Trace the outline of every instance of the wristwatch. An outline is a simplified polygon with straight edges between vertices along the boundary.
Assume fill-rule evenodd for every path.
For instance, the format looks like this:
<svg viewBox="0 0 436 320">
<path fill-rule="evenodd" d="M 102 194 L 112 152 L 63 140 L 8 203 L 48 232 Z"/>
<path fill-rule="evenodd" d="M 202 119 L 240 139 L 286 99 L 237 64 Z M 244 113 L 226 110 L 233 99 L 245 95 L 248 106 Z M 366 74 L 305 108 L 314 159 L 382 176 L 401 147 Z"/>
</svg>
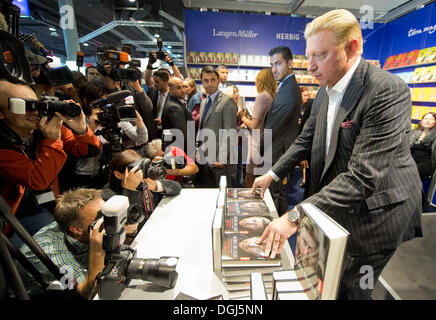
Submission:
<svg viewBox="0 0 436 320">
<path fill-rule="evenodd" d="M 289 211 L 287 215 L 288 215 L 288 221 L 294 224 L 294 225 L 298 225 L 299 215 L 300 217 L 299 211 L 295 208 L 290 211 Z"/>
</svg>

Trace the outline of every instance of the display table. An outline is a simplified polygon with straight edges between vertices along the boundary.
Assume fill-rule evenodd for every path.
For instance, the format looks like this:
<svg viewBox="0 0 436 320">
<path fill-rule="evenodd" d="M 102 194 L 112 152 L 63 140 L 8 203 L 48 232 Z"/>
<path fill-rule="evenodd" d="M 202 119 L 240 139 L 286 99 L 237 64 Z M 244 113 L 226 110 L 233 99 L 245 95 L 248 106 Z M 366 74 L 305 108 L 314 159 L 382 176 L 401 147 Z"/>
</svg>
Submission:
<svg viewBox="0 0 436 320">
<path fill-rule="evenodd" d="M 183 189 L 178 196 L 164 198 L 143 227 L 131 245 L 137 250 L 137 258 L 159 258 L 163 256 L 173 256 L 180 257 L 177 265 L 178 279 L 173 289 L 166 289 L 141 280 L 132 280 L 129 286 L 124 290 L 120 299 L 137 300 L 172 300 L 181 292 L 197 299 L 207 299 L 221 294 L 224 299 L 228 298 L 226 289 L 219 277 L 213 271 L 212 246 L 212 225 L 219 189 Z M 282 260 L 283 268 L 293 267 L 293 257 L 287 242 L 282 252 Z M 274 210 L 274 205 L 268 191 L 265 197 L 266 205 Z M 278 214 L 274 211 L 274 215 Z"/>
</svg>

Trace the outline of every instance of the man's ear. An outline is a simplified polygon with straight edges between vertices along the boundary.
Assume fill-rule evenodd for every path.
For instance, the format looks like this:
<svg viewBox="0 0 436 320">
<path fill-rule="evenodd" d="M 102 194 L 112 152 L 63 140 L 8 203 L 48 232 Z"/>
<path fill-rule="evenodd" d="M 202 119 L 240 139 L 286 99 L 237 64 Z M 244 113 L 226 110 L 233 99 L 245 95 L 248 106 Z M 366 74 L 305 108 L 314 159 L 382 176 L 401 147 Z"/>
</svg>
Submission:
<svg viewBox="0 0 436 320">
<path fill-rule="evenodd" d="M 348 58 L 350 58 L 354 57 L 357 53 L 359 45 L 359 43 L 357 39 L 353 39 L 349 41 L 345 48 L 346 52 Z"/>
<path fill-rule="evenodd" d="M 83 234 L 83 230 L 80 227 L 73 225 L 69 227 L 69 231 L 73 234 L 79 236 L 80 236 Z"/>
<path fill-rule="evenodd" d="M 115 177 L 120 180 L 122 180 L 122 175 L 119 171 L 115 170 L 114 169 L 114 173 L 113 171 Z"/>
</svg>

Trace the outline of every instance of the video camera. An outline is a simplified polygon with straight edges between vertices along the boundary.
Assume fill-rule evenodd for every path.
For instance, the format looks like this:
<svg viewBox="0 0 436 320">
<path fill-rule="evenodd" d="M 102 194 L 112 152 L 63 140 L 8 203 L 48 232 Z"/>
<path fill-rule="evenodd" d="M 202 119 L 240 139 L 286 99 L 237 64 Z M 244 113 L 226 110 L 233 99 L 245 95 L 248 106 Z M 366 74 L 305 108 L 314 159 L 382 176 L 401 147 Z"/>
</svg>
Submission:
<svg viewBox="0 0 436 320">
<path fill-rule="evenodd" d="M 110 94 L 105 98 L 100 100 L 92 105 L 94 107 L 99 108 L 102 112 L 98 114 L 98 120 L 101 125 L 108 128 L 117 127 L 117 124 L 121 121 L 135 121 L 137 117 L 135 108 L 134 103 L 129 97 L 131 97 L 131 92 L 127 90 L 116 92 Z"/>
<path fill-rule="evenodd" d="M 117 81 L 136 81 L 140 78 L 135 68 L 139 68 L 141 64 L 140 60 L 135 59 L 129 60 L 129 56 L 128 52 L 105 49 L 101 50 L 97 52 L 97 58 L 98 62 L 97 67 L 98 70 L 102 76 L 109 76 L 112 80 Z M 104 67 L 104 66 L 111 65 L 112 67 L 111 71 L 108 73 Z M 129 64 L 129 68 L 122 68 L 119 66 Z"/>
<path fill-rule="evenodd" d="M 45 116 L 47 116 L 50 120 L 55 114 L 56 111 L 67 117 L 72 118 L 79 116 L 81 113 L 81 107 L 74 103 L 68 103 L 60 101 L 57 97 L 51 96 L 42 96 L 40 100 L 27 100 L 19 98 L 9 98 L 9 103 L 8 107 L 11 112 L 17 114 L 26 114 L 26 111 L 32 112 L 37 110 L 39 119 Z"/>
<path fill-rule="evenodd" d="M 97 283 L 99 298 L 105 300 L 111 300 L 118 299 L 121 295 L 122 291 L 126 288 L 132 279 L 138 279 L 151 282 L 159 286 L 167 288 L 173 288 L 178 277 L 178 273 L 175 269 L 178 261 L 178 257 L 162 257 L 158 259 L 146 259 L 136 258 L 136 250 L 123 244 L 125 237 L 125 231 L 124 227 L 127 217 L 127 210 L 129 206 L 128 198 L 124 196 L 116 195 L 108 200 L 103 207 L 102 211 L 104 218 L 104 227 L 106 232 L 103 238 L 103 248 L 105 251 L 105 267 L 97 277 Z"/>
</svg>

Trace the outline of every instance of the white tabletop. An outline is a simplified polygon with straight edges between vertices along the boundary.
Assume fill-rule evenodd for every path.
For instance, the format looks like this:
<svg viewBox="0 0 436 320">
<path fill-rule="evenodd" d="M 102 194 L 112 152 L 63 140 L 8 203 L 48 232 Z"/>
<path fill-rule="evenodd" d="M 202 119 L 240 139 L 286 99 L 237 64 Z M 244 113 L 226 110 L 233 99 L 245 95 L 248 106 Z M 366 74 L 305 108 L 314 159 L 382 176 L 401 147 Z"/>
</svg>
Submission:
<svg viewBox="0 0 436 320">
<path fill-rule="evenodd" d="M 141 280 L 132 280 L 129 286 L 124 290 L 120 299 L 139 300 L 172 300 L 181 292 L 197 299 L 207 299 L 221 294 L 227 300 L 227 291 L 220 279 L 213 271 L 212 246 L 212 225 L 219 189 L 182 189 L 179 195 L 163 199 L 139 233 L 131 245 L 137 250 L 137 258 L 159 258 L 163 256 L 175 256 L 180 258 L 176 269 L 179 275 L 175 287 L 171 289 L 162 288 Z M 284 267 L 291 266 L 292 255 L 288 244 L 286 243 L 282 257 Z M 274 206 L 268 192 L 265 203 L 274 210 Z"/>
</svg>

